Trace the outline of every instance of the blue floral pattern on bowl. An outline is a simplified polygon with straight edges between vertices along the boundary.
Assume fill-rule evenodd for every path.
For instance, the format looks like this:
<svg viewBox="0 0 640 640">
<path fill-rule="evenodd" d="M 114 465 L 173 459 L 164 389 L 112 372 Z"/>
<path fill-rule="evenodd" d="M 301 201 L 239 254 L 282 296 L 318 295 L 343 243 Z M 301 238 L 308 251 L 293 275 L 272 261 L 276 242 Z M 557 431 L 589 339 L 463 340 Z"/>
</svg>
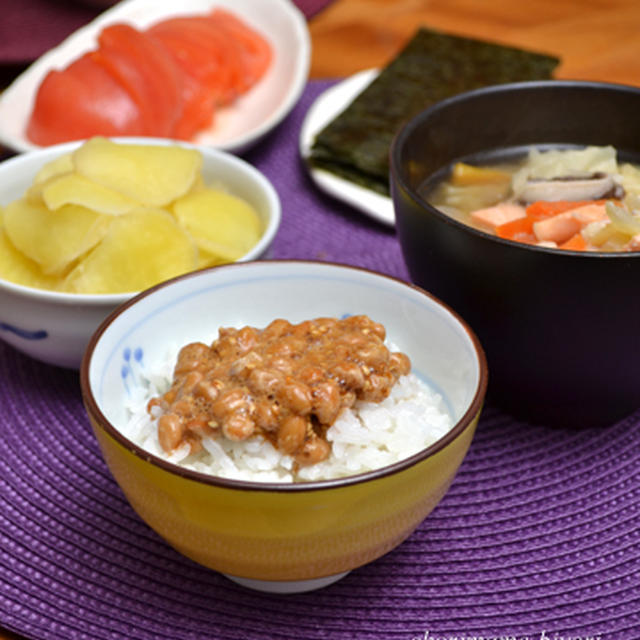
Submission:
<svg viewBox="0 0 640 640">
<path fill-rule="evenodd" d="M 20 328 L 10 324 L 4 322 L 0 322 L 0 330 L 4 331 L 8 331 L 24 339 L 29 340 L 42 340 L 47 338 L 48 334 L 46 330 L 38 330 L 32 331 Z"/>
<path fill-rule="evenodd" d="M 144 366 L 143 362 L 144 356 L 144 350 L 140 347 L 131 348 L 125 347 L 122 353 L 123 363 L 121 367 L 121 378 L 128 395 L 131 395 L 131 388 L 136 386 L 139 380 L 138 376 L 142 373 Z"/>
</svg>

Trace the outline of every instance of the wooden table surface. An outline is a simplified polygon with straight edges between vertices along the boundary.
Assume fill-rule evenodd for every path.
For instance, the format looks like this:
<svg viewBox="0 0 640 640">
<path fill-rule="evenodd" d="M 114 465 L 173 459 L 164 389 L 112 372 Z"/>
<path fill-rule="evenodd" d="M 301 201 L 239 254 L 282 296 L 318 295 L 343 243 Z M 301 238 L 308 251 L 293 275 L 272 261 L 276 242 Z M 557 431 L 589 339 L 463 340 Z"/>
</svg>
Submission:
<svg viewBox="0 0 640 640">
<path fill-rule="evenodd" d="M 636 0 L 527 0 L 520 2 L 513 0 L 338 0 L 313 18 L 310 24 L 313 46 L 311 76 L 315 78 L 341 77 L 369 67 L 383 65 L 395 55 L 418 26 L 423 25 L 454 34 L 489 40 L 558 56 L 563 60 L 556 72 L 556 78 L 615 82 L 640 86 L 640 2 Z"/>
<path fill-rule="evenodd" d="M 363 69 L 382 66 L 396 55 L 418 26 L 424 25 L 450 33 L 490 40 L 559 56 L 562 61 L 556 72 L 557 78 L 616 82 L 640 86 L 640 0 L 528 0 L 521 2 L 510 0 L 337 0 L 310 21 L 313 48 L 311 78 L 333 78 L 346 76 Z M 23 637 L 0 628 L 0 640 L 23 640 Z"/>
</svg>

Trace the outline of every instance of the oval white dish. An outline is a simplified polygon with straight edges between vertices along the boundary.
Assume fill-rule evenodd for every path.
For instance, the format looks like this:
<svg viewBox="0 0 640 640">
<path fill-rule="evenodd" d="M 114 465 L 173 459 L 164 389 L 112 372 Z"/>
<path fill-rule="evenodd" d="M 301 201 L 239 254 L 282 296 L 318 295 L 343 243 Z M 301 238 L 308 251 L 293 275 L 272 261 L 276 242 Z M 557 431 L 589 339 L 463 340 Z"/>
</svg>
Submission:
<svg viewBox="0 0 640 640">
<path fill-rule="evenodd" d="M 53 68 L 63 68 L 80 55 L 96 47 L 96 35 L 107 25 L 125 21 L 141 29 L 170 16 L 203 13 L 217 6 L 228 9 L 266 36 L 274 49 L 274 58 L 266 74 L 252 90 L 228 107 L 219 111 L 213 126 L 197 135 L 191 142 L 237 153 L 249 148 L 283 120 L 299 99 L 308 78 L 311 52 L 310 38 L 305 17 L 290 0 L 183 0 L 178 3 L 167 0 L 123 0 L 71 35 L 28 67 L 0 96 L 0 143 L 18 152 L 39 148 L 25 137 L 25 131 L 37 90 L 46 73 Z"/>
</svg>

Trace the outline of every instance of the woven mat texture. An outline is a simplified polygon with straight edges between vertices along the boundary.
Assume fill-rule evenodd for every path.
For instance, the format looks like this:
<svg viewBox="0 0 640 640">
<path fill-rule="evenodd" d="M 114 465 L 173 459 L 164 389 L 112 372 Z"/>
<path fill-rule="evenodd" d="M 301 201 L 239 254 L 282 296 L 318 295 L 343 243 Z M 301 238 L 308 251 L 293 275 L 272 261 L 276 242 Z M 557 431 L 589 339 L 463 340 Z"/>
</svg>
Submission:
<svg viewBox="0 0 640 640">
<path fill-rule="evenodd" d="M 249 591 L 188 560 L 171 549 L 135 515 L 108 472 L 82 408 L 77 373 L 38 364 L 3 344 L 0 348 L 0 624 L 36 640 L 234 640 L 238 639 L 373 640 L 569 639 L 636 640 L 640 637 L 640 412 L 604 429 L 569 431 L 519 423 L 495 407 L 486 407 L 470 450 L 447 496 L 410 538 L 392 552 L 321 591 L 283 597 Z M 273 134 L 245 156 L 272 180 L 283 202 L 283 222 L 272 251 L 273 258 L 315 258 L 362 266 L 406 279 L 407 273 L 394 232 L 315 190 L 298 158 L 298 134 L 306 109 L 329 83 L 311 82 L 293 113 Z"/>
</svg>

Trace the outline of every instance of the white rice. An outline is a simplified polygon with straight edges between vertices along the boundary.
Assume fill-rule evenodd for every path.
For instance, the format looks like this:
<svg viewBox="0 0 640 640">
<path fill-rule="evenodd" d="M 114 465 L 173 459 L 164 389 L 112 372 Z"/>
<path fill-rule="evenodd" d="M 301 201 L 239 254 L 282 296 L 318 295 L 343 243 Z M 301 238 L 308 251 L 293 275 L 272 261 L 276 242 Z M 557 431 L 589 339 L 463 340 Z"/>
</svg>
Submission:
<svg viewBox="0 0 640 640">
<path fill-rule="evenodd" d="M 330 479 L 371 471 L 400 461 L 420 451 L 438 440 L 452 428 L 453 420 L 446 408 L 443 398 L 413 373 L 400 378 L 394 386 L 388 398 L 379 403 L 359 402 L 351 409 L 345 409 L 327 432 L 327 438 L 333 447 L 328 460 L 295 470 L 293 458 L 280 452 L 260 435 L 238 443 L 224 438 L 203 438 L 203 450 L 190 456 L 188 445 L 167 455 L 158 442 L 156 421 L 147 413 L 146 407 L 149 400 L 164 393 L 170 386 L 175 359 L 169 358 L 151 374 L 138 371 L 136 388 L 131 389 L 126 407 L 131 418 L 122 430 L 122 434 L 150 453 L 188 469 L 225 478 L 250 481 L 286 483 Z"/>
</svg>

